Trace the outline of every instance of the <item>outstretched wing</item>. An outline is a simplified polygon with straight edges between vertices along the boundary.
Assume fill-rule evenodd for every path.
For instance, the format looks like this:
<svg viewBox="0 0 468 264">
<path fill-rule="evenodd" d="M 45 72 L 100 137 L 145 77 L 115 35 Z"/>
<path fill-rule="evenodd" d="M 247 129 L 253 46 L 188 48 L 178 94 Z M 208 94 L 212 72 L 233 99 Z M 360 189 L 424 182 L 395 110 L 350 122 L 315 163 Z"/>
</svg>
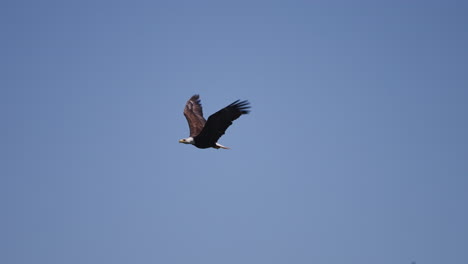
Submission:
<svg viewBox="0 0 468 264">
<path fill-rule="evenodd" d="M 189 127 L 190 131 L 190 137 L 194 137 L 198 135 L 203 128 L 206 122 L 206 121 L 203 116 L 203 112 L 201 103 L 198 94 L 196 94 L 191 97 L 187 102 L 183 112 L 185 117 L 186 117 Z"/>
<path fill-rule="evenodd" d="M 215 113 L 210 116 L 207 121 L 204 127 L 200 133 L 197 137 L 197 142 L 198 140 L 206 142 L 210 144 L 215 144 L 218 140 L 225 132 L 232 122 L 238 118 L 243 114 L 248 114 L 250 106 L 248 101 L 242 101 L 238 100 Z"/>
</svg>

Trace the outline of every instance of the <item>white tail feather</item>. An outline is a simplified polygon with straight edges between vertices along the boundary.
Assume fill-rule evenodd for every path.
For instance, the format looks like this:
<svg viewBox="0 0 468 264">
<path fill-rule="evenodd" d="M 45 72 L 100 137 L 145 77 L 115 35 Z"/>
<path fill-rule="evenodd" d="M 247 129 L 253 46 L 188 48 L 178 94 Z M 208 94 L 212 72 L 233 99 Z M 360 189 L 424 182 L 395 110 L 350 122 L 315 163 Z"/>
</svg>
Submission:
<svg viewBox="0 0 468 264">
<path fill-rule="evenodd" d="M 218 143 L 216 143 L 216 145 L 217 147 L 215 148 L 220 149 L 218 148 L 227 149 L 231 149 L 229 148 L 224 146 Z"/>
</svg>

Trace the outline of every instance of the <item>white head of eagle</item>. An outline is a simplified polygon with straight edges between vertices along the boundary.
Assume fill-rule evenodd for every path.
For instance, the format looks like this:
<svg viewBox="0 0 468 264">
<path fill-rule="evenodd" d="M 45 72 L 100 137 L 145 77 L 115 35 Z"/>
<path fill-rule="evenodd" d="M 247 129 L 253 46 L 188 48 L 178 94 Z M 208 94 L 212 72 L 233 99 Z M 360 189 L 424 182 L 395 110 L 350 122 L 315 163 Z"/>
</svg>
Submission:
<svg viewBox="0 0 468 264">
<path fill-rule="evenodd" d="M 216 142 L 223 135 L 232 122 L 242 115 L 249 113 L 249 102 L 237 100 L 224 108 L 213 114 L 206 121 L 204 118 L 201 102 L 197 93 L 191 97 L 187 102 L 183 113 L 187 120 L 190 131 L 190 135 L 188 138 L 180 139 L 178 143 L 191 144 L 198 148 L 217 148 L 228 149 L 228 148 Z"/>
</svg>

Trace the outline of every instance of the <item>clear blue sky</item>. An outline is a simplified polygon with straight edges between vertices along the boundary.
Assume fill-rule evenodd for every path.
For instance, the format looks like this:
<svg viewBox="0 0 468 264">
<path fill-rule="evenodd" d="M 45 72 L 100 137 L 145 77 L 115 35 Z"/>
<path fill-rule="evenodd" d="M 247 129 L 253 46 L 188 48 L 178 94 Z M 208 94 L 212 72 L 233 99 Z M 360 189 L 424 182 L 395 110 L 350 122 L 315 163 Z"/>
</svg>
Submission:
<svg viewBox="0 0 468 264">
<path fill-rule="evenodd" d="M 311 263 L 332 264 L 411 264 L 468 263 L 468 48 L 468 4 L 456 1 L 71 1 L 7 1 L 0 3 L 1 44 L 1 69 L 0 264 L 158 263 L 165 264 Z M 177 143 L 189 133 L 182 111 L 187 98 L 199 92 L 207 116 L 237 99 L 248 99 L 252 105 L 252 114 L 239 118 L 219 142 L 232 150 L 203 150 Z"/>
</svg>

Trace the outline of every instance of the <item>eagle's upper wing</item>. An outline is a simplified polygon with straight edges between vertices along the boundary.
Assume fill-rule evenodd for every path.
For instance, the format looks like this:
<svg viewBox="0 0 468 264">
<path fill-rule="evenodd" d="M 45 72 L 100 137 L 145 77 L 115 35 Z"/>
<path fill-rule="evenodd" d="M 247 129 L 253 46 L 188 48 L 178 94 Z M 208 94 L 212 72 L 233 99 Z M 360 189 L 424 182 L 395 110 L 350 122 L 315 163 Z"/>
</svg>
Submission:
<svg viewBox="0 0 468 264">
<path fill-rule="evenodd" d="M 187 102 L 183 112 L 185 117 L 186 117 L 189 127 L 190 131 L 190 137 L 194 137 L 198 135 L 203 128 L 206 122 L 206 121 L 203 116 L 203 112 L 201 103 L 198 94 L 196 94 L 191 97 Z"/>
<path fill-rule="evenodd" d="M 248 114 L 250 106 L 248 101 L 241 101 L 237 100 L 231 104 L 215 113 L 210 116 L 207 121 L 204 127 L 198 136 L 198 138 L 202 138 L 207 141 L 212 142 L 213 144 L 217 142 L 219 138 L 223 135 L 232 122 L 238 118 L 243 114 Z"/>
</svg>

